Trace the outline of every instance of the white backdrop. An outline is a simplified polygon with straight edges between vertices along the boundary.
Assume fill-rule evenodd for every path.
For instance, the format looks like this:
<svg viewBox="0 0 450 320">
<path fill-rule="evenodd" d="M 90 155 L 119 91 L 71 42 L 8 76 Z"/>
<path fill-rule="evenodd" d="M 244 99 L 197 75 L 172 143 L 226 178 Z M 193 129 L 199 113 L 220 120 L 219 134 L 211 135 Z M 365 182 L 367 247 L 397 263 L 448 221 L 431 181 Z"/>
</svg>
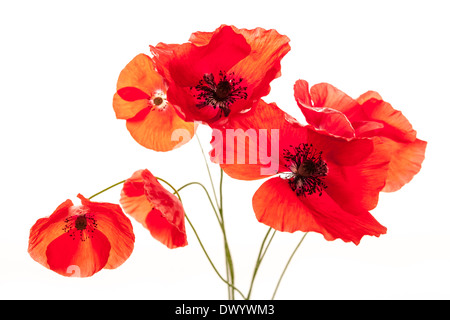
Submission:
<svg viewBox="0 0 450 320">
<path fill-rule="evenodd" d="M 208 263 L 191 229 L 187 226 L 189 246 L 170 251 L 149 236 L 148 232 L 133 221 L 136 238 L 135 249 L 129 260 L 116 270 L 103 270 L 90 278 L 65 278 L 43 267 L 30 258 L 27 252 L 29 230 L 38 218 L 50 215 L 60 203 L 81 193 L 87 197 L 112 184 L 129 177 L 136 169 L 146 168 L 177 186 L 197 180 L 210 187 L 198 143 L 194 140 L 178 150 L 167 153 L 152 152 L 135 143 L 126 130 L 124 121 L 115 119 L 112 100 L 119 71 L 138 53 L 148 53 L 148 44 L 186 42 L 192 32 L 213 30 L 222 24 L 233 24 L 240 28 L 272 28 L 290 37 L 292 49 L 282 61 L 282 77 L 272 82 L 272 90 L 266 101 L 275 103 L 303 122 L 293 96 L 293 83 L 301 77 L 310 83 L 329 82 L 355 98 L 367 90 L 377 90 L 384 99 L 403 112 L 418 132 L 418 137 L 429 142 L 423 168 L 412 182 L 396 193 L 382 195 L 373 214 L 389 231 L 379 238 L 365 237 L 358 246 L 340 241 L 326 242 L 320 234 L 309 234 L 294 258 L 277 293 L 277 299 L 450 299 L 450 210 L 448 206 L 449 112 L 450 64 L 448 8 L 445 1 L 223 1 L 131 1 L 3 1 L 0 5 L 1 50 L 0 54 L 1 138 L 0 299 L 227 299 L 226 289 Z M 237 181 L 226 176 L 224 184 L 224 205 L 226 224 L 235 265 L 237 286 L 246 293 L 260 244 L 267 228 L 256 221 L 251 206 L 251 197 L 261 183 Z M 224 275 L 224 261 L 220 231 L 209 205 L 200 188 L 194 187 L 181 191 L 185 208 L 216 265 Z M 283 267 L 302 234 L 277 233 L 260 269 L 253 292 L 254 299 L 269 299 Z M 118 202 L 120 186 L 98 197 L 98 201 Z M 210 129 L 201 126 L 199 133 L 204 149 L 209 150 Z M 211 168 L 217 183 L 220 169 L 214 164 Z"/>
</svg>

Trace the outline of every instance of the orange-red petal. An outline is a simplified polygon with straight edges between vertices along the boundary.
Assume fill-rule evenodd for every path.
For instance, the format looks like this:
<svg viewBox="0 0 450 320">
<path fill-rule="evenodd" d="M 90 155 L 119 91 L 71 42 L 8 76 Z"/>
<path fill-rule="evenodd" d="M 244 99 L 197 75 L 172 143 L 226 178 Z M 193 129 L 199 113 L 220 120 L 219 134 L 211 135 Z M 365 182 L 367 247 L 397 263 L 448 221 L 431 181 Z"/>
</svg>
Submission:
<svg viewBox="0 0 450 320">
<path fill-rule="evenodd" d="M 194 123 L 189 123 L 184 121 L 178 116 L 173 107 L 166 99 L 166 86 L 164 78 L 157 72 L 154 63 L 150 57 L 143 54 L 139 54 L 121 71 L 117 84 L 117 91 L 114 95 L 113 101 L 113 105 L 117 118 L 127 120 L 126 126 L 131 135 L 138 143 L 147 148 L 157 151 L 169 151 L 186 143 L 190 140 L 194 133 L 195 127 Z M 155 105 L 155 97 L 162 101 Z"/>
<path fill-rule="evenodd" d="M 357 101 L 356 101 L 342 91 L 331 85 L 327 83 L 319 83 L 311 87 L 311 97 L 314 102 L 314 106 L 320 108 L 328 108 L 336 110 L 341 112 L 346 113 L 353 108 L 358 105 Z"/>
<path fill-rule="evenodd" d="M 260 99 L 254 107 L 246 113 L 240 114 L 232 118 L 223 126 L 214 128 L 211 144 L 212 148 L 210 154 L 212 162 L 219 163 L 224 172 L 235 179 L 246 180 L 252 180 L 264 178 L 275 174 L 279 169 L 279 150 L 278 146 L 281 140 L 279 136 L 280 129 L 286 121 L 287 114 L 280 109 L 275 103 L 268 104 Z"/>
<path fill-rule="evenodd" d="M 270 82 L 281 75 L 281 60 L 290 50 L 289 37 L 279 34 L 275 29 L 267 30 L 262 28 L 248 29 L 240 29 L 233 27 L 236 32 L 242 34 L 252 49 L 248 57 L 240 61 L 229 70 L 245 80 L 252 92 L 249 91 L 249 101 L 254 101 L 270 93 Z"/>
<path fill-rule="evenodd" d="M 64 276 L 70 276 L 87 277 L 91 276 L 105 267 L 109 259 L 111 246 L 107 237 L 102 232 L 96 232 L 95 237 L 87 239 L 83 242 L 75 240 L 68 233 L 64 233 L 49 244 L 46 251 L 47 261 L 50 269 Z"/>
<path fill-rule="evenodd" d="M 427 144 L 427 142 L 417 139 L 409 143 L 396 142 L 385 138 L 383 140 L 385 150 L 393 155 L 390 162 L 386 180 L 386 184 L 382 191 L 387 192 L 393 192 L 398 190 L 407 183 L 411 181 L 412 179 L 420 170 L 425 157 L 425 151 Z"/>
<path fill-rule="evenodd" d="M 117 84 L 117 90 L 128 87 L 133 87 L 140 90 L 148 95 L 152 95 L 154 90 L 160 90 L 165 88 L 164 80 L 158 73 L 155 68 L 154 63 L 150 57 L 144 54 L 139 54 L 132 59 L 125 67 L 121 72 L 118 79 Z"/>
<path fill-rule="evenodd" d="M 303 80 L 298 80 L 295 85 L 295 97 L 307 121 L 316 128 L 325 130 L 330 133 L 338 136 L 347 137 L 355 136 L 361 138 L 378 139 L 378 142 L 374 142 L 376 152 L 390 158 L 390 164 L 386 177 L 386 184 L 382 191 L 389 192 L 398 190 L 412 179 L 420 170 L 426 147 L 426 142 L 416 138 L 416 133 L 411 124 L 404 115 L 382 99 L 379 93 L 372 91 L 367 91 L 355 100 L 331 85 L 325 83 L 317 84 L 311 88 L 311 95 L 308 94 L 308 83 Z"/>
<path fill-rule="evenodd" d="M 120 73 L 117 83 L 117 90 L 113 100 L 113 106 L 117 119 L 128 119 L 133 117 L 142 110 L 149 106 L 148 99 L 157 91 L 165 91 L 164 79 L 159 75 L 151 58 L 144 54 L 139 54 L 130 61 Z"/>
<path fill-rule="evenodd" d="M 133 217 L 137 221 L 145 226 L 146 226 L 145 220 L 149 212 L 153 209 L 154 205 L 149 201 L 147 199 L 144 192 L 144 181 L 142 177 L 142 170 L 137 170 L 139 171 L 134 172 L 132 176 L 126 180 L 124 184 L 121 192 L 120 201 L 119 201 L 125 213 L 126 213 Z"/>
<path fill-rule="evenodd" d="M 196 86 L 205 73 L 217 74 L 221 71 L 227 71 L 234 65 L 249 54 L 251 49 L 242 35 L 238 34 L 230 27 L 226 26 L 222 26 L 215 31 L 208 43 L 202 46 L 198 46 L 192 43 L 187 43 L 177 46 L 171 46 L 169 51 L 167 46 L 162 46 L 151 47 L 151 51 L 157 56 L 157 63 L 163 63 L 167 66 L 158 66 L 158 69 L 167 70 L 170 72 L 170 79 L 178 85 L 182 87 Z"/>
<path fill-rule="evenodd" d="M 130 101 L 125 100 L 116 92 L 113 97 L 113 106 L 117 119 L 128 119 L 132 118 L 138 114 L 142 110 L 148 107 L 149 101 L 145 99 Z"/>
<path fill-rule="evenodd" d="M 119 205 L 107 203 L 92 202 L 81 195 L 77 195 L 83 204 L 75 207 L 69 199 L 63 203 L 55 210 L 53 214 L 46 218 L 39 219 L 31 229 L 30 234 L 28 251 L 31 257 L 44 266 L 64 276 L 71 276 L 88 277 L 104 268 L 116 268 L 128 258 L 133 250 L 134 244 L 134 236 L 130 220 L 124 215 Z M 79 217 L 88 217 L 87 227 L 80 229 L 77 225 Z"/>
<path fill-rule="evenodd" d="M 234 26 L 230 26 L 237 34 L 243 35 L 246 41 L 251 46 L 251 51 L 248 56 L 242 59 L 230 68 L 229 72 L 235 75 L 237 79 L 243 78 L 248 96 L 245 100 L 239 100 L 234 103 L 230 114 L 230 118 L 241 111 L 253 107 L 253 103 L 270 92 L 270 82 L 281 75 L 281 60 L 290 50 L 289 39 L 287 36 L 279 34 L 275 29 L 267 30 L 262 28 L 248 29 L 240 29 Z M 196 32 L 191 35 L 189 40 L 197 46 L 206 46 L 210 41 L 215 32 Z M 224 28 L 228 26 L 222 25 L 219 29 Z"/>
<path fill-rule="evenodd" d="M 82 200 L 82 205 L 88 208 L 88 210 L 94 214 L 98 227 L 96 231 L 98 231 L 104 235 L 109 241 L 111 248 L 105 269 L 113 269 L 118 267 L 129 258 L 134 248 L 135 237 L 133 232 L 133 228 L 130 220 L 123 212 L 120 206 L 116 204 L 90 201 L 81 195 L 77 195 Z"/>
<path fill-rule="evenodd" d="M 307 122 L 318 129 L 325 130 L 330 133 L 339 136 L 349 138 L 355 137 L 355 132 L 350 122 L 340 109 L 344 110 L 353 103 L 353 99 L 347 96 L 332 86 L 325 84 L 320 84 L 316 85 L 311 88 L 311 94 L 309 93 L 308 84 L 305 80 L 298 80 L 294 86 L 294 96 Z M 337 109 L 332 108 L 335 102 Z M 326 95 L 325 97 L 321 95 Z"/>
<path fill-rule="evenodd" d="M 395 110 L 389 103 L 373 98 L 364 102 L 360 107 L 358 111 L 351 115 L 349 119 L 352 123 L 356 123 L 359 121 L 368 121 L 381 123 L 384 126 L 375 131 L 366 132 L 363 130 L 357 130 L 357 134 L 360 136 L 383 136 L 397 141 L 406 142 L 413 142 L 416 138 L 416 133 L 411 124 L 403 114 L 401 111 Z"/>
<path fill-rule="evenodd" d="M 126 126 L 131 135 L 138 143 L 147 148 L 150 149 L 163 152 L 172 150 L 181 146 L 190 141 L 194 135 L 197 126 L 192 122 L 186 122 L 179 117 L 172 106 L 169 103 L 164 110 L 152 109 L 148 108 L 143 110 L 133 118 L 126 121 Z"/>
<path fill-rule="evenodd" d="M 306 232 L 317 232 L 322 234 L 326 240 L 334 240 L 339 238 L 346 242 L 351 242 L 358 244 L 363 236 L 368 235 L 378 236 L 385 233 L 387 229 L 380 224 L 366 211 L 360 211 L 357 215 L 348 212 L 339 206 L 325 191 L 320 197 L 317 193 L 303 198 L 296 195 L 292 190 L 286 180 L 276 177 L 270 179 L 263 183 L 253 196 L 253 206 L 257 219 L 261 222 L 277 230 L 289 232 L 301 231 Z"/>
<path fill-rule="evenodd" d="M 187 240 L 184 219 L 184 210 L 181 203 L 178 198 L 164 188 L 150 172 L 149 170 L 145 169 L 136 171 L 124 184 L 121 194 L 120 202 L 125 212 L 133 217 L 147 229 L 148 229 L 154 238 L 165 245 L 169 248 L 181 247 L 187 245 Z"/>
<path fill-rule="evenodd" d="M 62 235 L 65 224 L 64 220 L 69 214 L 69 208 L 73 206 L 73 202 L 71 200 L 67 200 L 57 207 L 53 214 L 48 217 L 38 219 L 32 227 L 30 231 L 28 251 L 30 255 L 34 260 L 48 268 L 46 251 L 49 244 L 57 238 Z"/>
</svg>

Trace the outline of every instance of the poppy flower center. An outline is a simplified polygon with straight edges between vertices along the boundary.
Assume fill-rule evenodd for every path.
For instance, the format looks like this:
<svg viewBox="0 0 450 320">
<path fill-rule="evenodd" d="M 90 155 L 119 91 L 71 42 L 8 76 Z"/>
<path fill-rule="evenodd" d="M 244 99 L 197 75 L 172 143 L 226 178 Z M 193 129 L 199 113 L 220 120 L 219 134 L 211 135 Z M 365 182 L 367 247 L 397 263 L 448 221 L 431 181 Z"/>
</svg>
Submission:
<svg viewBox="0 0 450 320">
<path fill-rule="evenodd" d="M 151 108 L 158 111 L 164 111 L 166 108 L 168 103 L 167 100 L 166 94 L 160 90 L 156 91 L 155 91 L 148 101 L 150 108 Z"/>
<path fill-rule="evenodd" d="M 157 106 L 161 105 L 163 103 L 163 99 L 160 97 L 155 97 L 153 100 L 153 104 Z"/>
<path fill-rule="evenodd" d="M 303 144 L 303 143 L 296 147 L 291 146 L 291 149 L 283 149 L 283 158 L 285 159 L 286 167 L 290 170 L 286 178 L 292 190 L 296 192 L 297 196 L 311 195 L 319 191 L 319 196 L 322 195 L 323 190 L 327 187 L 321 179 L 328 174 L 328 166 L 322 158 L 322 151 L 318 152 L 313 148 L 312 144 Z"/>
<path fill-rule="evenodd" d="M 74 240 L 78 238 L 79 240 L 84 241 L 88 239 L 93 237 L 94 232 L 98 226 L 94 217 L 92 214 L 86 213 L 88 214 L 73 215 L 65 219 L 64 222 L 66 223 L 63 229 L 64 232 L 69 233 L 69 236 Z"/>
<path fill-rule="evenodd" d="M 75 228 L 78 230 L 84 230 L 87 226 L 87 220 L 85 216 L 83 214 L 82 216 L 78 216 L 75 221 Z"/>
<path fill-rule="evenodd" d="M 198 84 L 198 85 L 191 89 L 192 91 L 195 87 L 196 93 L 192 95 L 197 99 L 196 107 L 200 109 L 205 107 L 212 106 L 214 109 L 219 108 L 218 118 L 222 116 L 222 113 L 226 118 L 230 113 L 230 106 L 238 100 L 242 99 L 246 100 L 248 95 L 246 91 L 247 87 L 242 87 L 243 78 L 236 79 L 234 73 L 227 74 L 223 71 L 219 71 L 219 81 L 216 83 L 215 79 L 213 74 L 205 74 Z"/>
</svg>

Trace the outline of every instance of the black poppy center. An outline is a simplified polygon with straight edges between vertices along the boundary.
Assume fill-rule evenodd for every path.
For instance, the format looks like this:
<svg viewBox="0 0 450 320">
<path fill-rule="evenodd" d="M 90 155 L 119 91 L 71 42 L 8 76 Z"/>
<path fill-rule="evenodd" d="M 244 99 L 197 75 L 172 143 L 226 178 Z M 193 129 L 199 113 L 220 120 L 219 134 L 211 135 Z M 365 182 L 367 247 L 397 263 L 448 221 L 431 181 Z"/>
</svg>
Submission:
<svg viewBox="0 0 450 320">
<path fill-rule="evenodd" d="M 299 196 L 311 195 L 317 192 L 321 195 L 323 191 L 327 186 L 324 184 L 323 179 L 328 173 L 328 167 L 326 163 L 322 158 L 322 152 L 315 150 L 311 144 L 303 144 L 303 143 L 296 147 L 293 146 L 289 149 L 284 149 L 283 156 L 285 161 L 285 165 L 290 172 L 287 173 L 287 180 L 292 190 Z"/>
<path fill-rule="evenodd" d="M 237 78 L 234 73 L 227 74 L 225 71 L 219 71 L 219 81 L 216 82 L 214 75 L 210 73 L 206 74 L 203 77 L 196 86 L 190 89 L 195 91 L 192 96 L 197 99 L 196 107 L 200 109 L 206 107 L 212 107 L 215 109 L 220 109 L 216 116 L 218 120 L 222 115 L 226 117 L 231 113 L 230 108 L 232 104 L 241 99 L 246 100 L 248 95 L 247 92 L 247 87 L 242 86 L 243 78 Z"/>
<path fill-rule="evenodd" d="M 73 215 L 65 219 L 64 222 L 66 223 L 63 229 L 64 232 L 68 233 L 73 240 L 78 239 L 84 241 L 88 239 L 93 237 L 94 232 L 98 226 L 96 220 L 92 214 L 88 213 L 87 214 Z"/>
</svg>

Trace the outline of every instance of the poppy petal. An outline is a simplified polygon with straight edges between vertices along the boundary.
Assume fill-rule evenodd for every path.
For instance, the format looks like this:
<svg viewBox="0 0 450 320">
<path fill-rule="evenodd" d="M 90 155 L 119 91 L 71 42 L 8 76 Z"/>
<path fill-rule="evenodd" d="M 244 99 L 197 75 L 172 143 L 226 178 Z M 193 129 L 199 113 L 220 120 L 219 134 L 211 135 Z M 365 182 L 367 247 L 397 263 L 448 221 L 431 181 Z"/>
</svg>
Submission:
<svg viewBox="0 0 450 320">
<path fill-rule="evenodd" d="M 169 151 L 179 147 L 188 142 L 194 136 L 196 125 L 192 122 L 186 122 L 179 117 L 172 106 L 169 103 L 164 110 L 151 109 L 147 108 L 134 117 L 126 122 L 126 126 L 131 135 L 138 143 L 147 148 L 157 151 Z"/>
<path fill-rule="evenodd" d="M 120 201 L 119 201 L 124 211 L 131 216 L 137 221 L 145 226 L 146 217 L 153 208 L 155 206 L 150 202 L 149 202 L 144 192 L 144 181 L 142 177 L 142 170 L 137 170 L 139 171 L 134 172 L 132 176 L 126 180 L 124 184 L 121 192 Z"/>
<path fill-rule="evenodd" d="M 340 90 L 333 86 L 327 83 L 320 83 L 311 87 L 311 96 L 315 107 L 320 108 L 328 108 L 336 110 L 341 112 L 346 113 L 358 105 L 357 101 L 352 98 Z"/>
<path fill-rule="evenodd" d="M 276 30 L 266 30 L 262 28 L 256 28 L 251 30 L 245 29 L 238 29 L 234 27 L 235 31 L 243 35 L 250 46 L 252 50 L 248 57 L 239 61 L 236 65 L 232 67 L 230 71 L 245 79 L 252 92 L 249 96 L 249 101 L 257 100 L 262 97 L 267 95 L 270 91 L 270 82 L 281 75 L 281 60 L 290 50 L 289 39 L 287 36 L 279 34 Z"/>
<path fill-rule="evenodd" d="M 78 196 L 81 200 L 83 206 L 87 207 L 89 212 L 91 212 L 94 216 L 96 221 L 97 227 L 93 235 L 93 239 L 97 238 L 97 233 L 103 234 L 109 241 L 111 249 L 109 253 L 109 257 L 105 266 L 106 269 L 113 269 L 118 267 L 129 258 L 134 248 L 135 237 L 133 232 L 133 228 L 130 220 L 123 212 L 120 206 L 116 204 L 97 202 L 93 202 L 79 194 Z"/>
<path fill-rule="evenodd" d="M 375 151 L 379 148 L 374 148 L 373 152 L 363 160 L 353 165 L 345 166 L 337 165 L 331 161 L 327 162 L 329 171 L 328 175 L 324 179 L 327 189 L 327 193 L 340 204 L 341 207 L 350 212 L 361 209 L 370 210 L 374 209 L 377 205 L 379 197 L 379 193 L 385 186 L 387 174 L 389 166 L 389 160 L 386 154 Z"/>
<path fill-rule="evenodd" d="M 113 99 L 113 106 L 115 113 L 117 119 L 128 119 L 132 118 L 138 114 L 142 109 L 148 108 L 149 104 L 148 100 L 144 99 L 132 101 L 128 101 L 123 99 L 118 93 L 115 93 Z"/>
<path fill-rule="evenodd" d="M 346 139 L 334 136 L 324 131 L 320 131 L 311 126 L 303 126 L 295 122 L 284 125 L 280 131 L 280 151 L 291 150 L 293 146 L 297 146 L 302 143 L 310 144 L 316 152 L 320 152 L 328 168 L 328 173 L 323 179 L 327 192 L 341 207 L 350 212 L 373 209 L 378 202 L 379 193 L 384 187 L 388 169 L 390 156 L 379 147 L 383 142 L 379 139 Z M 280 172 L 286 172 L 290 164 L 285 162 L 280 154 L 281 164 L 284 170 Z"/>
<path fill-rule="evenodd" d="M 281 75 L 281 66 L 280 61 L 290 50 L 289 39 L 287 36 L 279 34 L 275 29 L 267 30 L 262 28 L 248 29 L 241 29 L 231 26 L 235 32 L 244 36 L 251 49 L 250 54 L 232 67 L 229 72 L 244 80 L 248 99 L 235 101 L 231 114 L 236 113 L 244 109 L 248 109 L 253 102 L 266 95 L 270 92 L 270 82 Z M 191 35 L 189 40 L 197 46 L 205 45 L 210 41 L 213 34 L 212 32 L 196 32 Z"/>
<path fill-rule="evenodd" d="M 132 59 L 124 68 L 119 75 L 117 83 L 117 90 L 129 87 L 135 88 L 151 97 L 154 91 L 165 88 L 164 80 L 156 71 L 155 66 L 151 58 L 144 54 L 139 54 Z M 129 100 L 124 97 L 124 99 Z"/>
<path fill-rule="evenodd" d="M 178 85 L 182 87 L 189 87 L 196 86 L 203 77 L 204 74 L 218 74 L 221 70 L 226 71 L 250 53 L 251 49 L 243 36 L 234 32 L 232 28 L 227 26 L 223 26 L 216 30 L 207 45 L 201 46 L 197 46 L 191 43 L 186 43 L 176 47 L 172 51 L 172 57 L 168 65 L 168 69 L 172 80 Z M 157 51 L 157 48 L 152 48 L 153 51 Z M 161 51 L 156 53 L 161 55 Z"/>
<path fill-rule="evenodd" d="M 149 99 L 153 96 L 155 92 L 162 92 L 166 90 L 164 79 L 158 73 L 151 58 L 144 54 L 139 54 L 130 61 L 121 72 L 119 75 L 117 83 L 117 91 L 114 96 L 113 101 L 113 106 L 117 119 L 129 119 L 137 115 L 140 111 L 149 107 Z"/>
<path fill-rule="evenodd" d="M 125 212 L 130 215 L 150 231 L 151 235 L 169 248 L 181 247 L 187 245 L 187 240 L 184 221 L 184 210 L 181 203 L 178 198 L 164 188 L 150 172 L 149 170 L 145 169 L 136 171 L 124 184 L 121 194 L 120 202 Z"/>
<path fill-rule="evenodd" d="M 133 87 L 124 87 L 117 90 L 117 94 L 124 100 L 131 102 L 138 100 L 148 99 L 151 97 L 146 93 L 144 92 L 140 89 Z"/>
<path fill-rule="evenodd" d="M 383 128 L 375 134 L 387 137 L 394 140 L 402 142 L 413 142 L 416 138 L 416 133 L 411 124 L 403 114 L 401 111 L 396 110 L 388 103 L 384 101 L 371 98 L 373 99 L 368 100 L 362 104 L 360 109 L 361 111 L 349 118 L 352 122 L 363 121 L 375 121 L 383 124 Z M 364 132 L 359 132 L 360 136 L 365 136 Z"/>
<path fill-rule="evenodd" d="M 325 193 L 320 196 L 317 193 L 303 198 L 299 197 L 292 190 L 286 180 L 277 177 L 268 180 L 262 184 L 253 197 L 253 208 L 257 218 L 261 222 L 279 231 L 293 232 L 297 231 L 308 232 L 317 232 L 322 234 L 326 240 L 334 240 L 339 238 L 346 242 L 354 242 L 357 246 L 364 235 L 373 235 L 377 236 L 386 233 L 386 228 L 381 225 L 366 211 L 360 211 L 358 215 L 351 214 L 344 210 Z"/>
<path fill-rule="evenodd" d="M 111 247 L 108 239 L 102 232 L 96 232 L 95 236 L 82 241 L 71 236 L 66 232 L 51 242 L 48 246 L 46 252 L 49 268 L 54 271 L 64 276 L 74 276 L 87 277 L 91 276 L 105 267 L 109 257 Z"/>
<path fill-rule="evenodd" d="M 387 174 L 386 184 L 382 191 L 387 192 L 393 192 L 398 190 L 407 183 L 411 181 L 414 176 L 420 171 L 423 160 L 424 161 L 427 142 L 417 139 L 413 142 L 407 143 L 396 142 L 389 139 L 383 139 L 386 149 L 392 156 L 389 166 L 389 170 Z"/>
<path fill-rule="evenodd" d="M 146 220 L 149 230 L 153 229 L 160 236 L 156 239 L 170 248 L 178 247 L 187 245 L 187 240 L 185 228 L 185 220 L 183 207 L 179 199 L 174 195 L 165 189 L 151 173 L 151 172 L 145 169 L 142 173 L 142 177 L 146 183 L 144 184 L 145 194 L 149 200 L 153 203 L 154 207 L 151 213 L 152 217 Z M 170 232 L 165 233 L 161 232 L 161 228 L 164 227 L 170 227 Z M 158 217 L 164 218 L 167 223 L 162 224 L 161 220 Z M 155 223 L 155 225 L 149 226 L 149 223 Z"/>
<path fill-rule="evenodd" d="M 333 109 L 331 103 L 344 104 L 348 104 L 347 96 L 330 97 L 328 101 L 320 100 L 321 96 L 318 95 L 318 92 L 333 93 L 337 92 L 334 87 L 328 89 L 325 85 L 317 87 L 318 85 L 312 87 L 311 95 L 314 92 L 314 96 L 315 102 L 313 107 L 311 104 L 311 97 L 308 91 L 308 83 L 303 80 L 298 80 L 294 86 L 294 95 L 298 105 L 300 108 L 308 123 L 318 129 L 325 130 L 332 134 L 343 137 L 350 138 L 355 137 L 355 133 L 351 124 L 345 115 L 341 111 Z M 323 107 L 328 105 L 331 107 Z"/>
<path fill-rule="evenodd" d="M 245 180 L 252 180 L 264 178 L 278 172 L 279 168 L 279 150 L 278 145 L 281 141 L 279 134 L 280 128 L 289 116 L 284 112 L 274 103 L 268 104 L 260 99 L 253 109 L 245 113 L 241 114 L 229 119 L 229 122 L 222 126 L 213 129 L 213 138 L 211 142 L 212 148 L 210 154 L 212 162 L 220 163 L 222 169 L 230 176 L 236 179 Z"/>
<path fill-rule="evenodd" d="M 179 247 L 182 247 L 187 245 L 186 235 L 185 231 L 178 228 L 173 224 L 164 216 L 162 212 L 155 208 L 151 210 L 146 219 L 146 224 L 151 234 L 154 238 L 162 243 L 171 249 Z"/>
<path fill-rule="evenodd" d="M 371 99 L 383 100 L 381 96 L 378 92 L 372 91 L 367 91 L 367 92 L 359 96 L 356 100 L 360 105 L 364 104 L 367 101 Z"/>
<path fill-rule="evenodd" d="M 69 210 L 73 205 L 72 200 L 67 200 L 57 207 L 53 214 L 48 217 L 39 219 L 33 226 L 30 231 L 28 251 L 31 257 L 40 264 L 48 267 L 46 251 L 49 244 L 61 235 L 65 225 L 64 219 L 69 215 Z"/>
</svg>

